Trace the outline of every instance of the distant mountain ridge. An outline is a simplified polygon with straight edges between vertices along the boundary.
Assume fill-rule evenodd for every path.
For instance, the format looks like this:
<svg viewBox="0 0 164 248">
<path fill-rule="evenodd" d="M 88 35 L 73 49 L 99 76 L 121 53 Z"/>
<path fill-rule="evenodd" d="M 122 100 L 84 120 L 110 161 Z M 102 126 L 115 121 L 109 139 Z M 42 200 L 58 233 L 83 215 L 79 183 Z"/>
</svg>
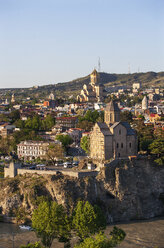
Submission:
<svg viewBox="0 0 164 248">
<path fill-rule="evenodd" d="M 157 72 L 159 73 L 153 72 L 140 73 L 126 74 L 113 74 L 102 72 L 99 73 L 101 83 L 105 85 L 106 87 L 115 85 L 126 85 L 130 87 L 131 87 L 133 83 L 139 82 L 143 85 L 141 86 L 150 87 L 150 86 L 159 87 L 164 86 L 164 72 Z M 47 85 L 41 86 L 36 90 L 38 91 L 45 90 L 50 92 L 51 91 L 58 91 L 62 93 L 67 92 L 67 94 L 78 94 L 82 88 L 84 84 L 89 84 L 90 80 L 90 75 L 87 75 L 87 76 L 79 78 L 76 79 L 68 82 L 63 83 L 59 83 L 52 85 Z"/>
<path fill-rule="evenodd" d="M 114 74 L 102 72 L 99 73 L 101 83 L 105 85 L 105 87 L 117 86 L 124 85 L 131 87 L 133 83 L 137 82 L 141 82 L 142 86 L 149 87 L 164 87 L 164 72 L 158 72 L 158 73 L 149 71 L 151 72 L 142 73 L 124 74 Z M 82 88 L 84 84 L 89 84 L 90 80 L 90 75 L 88 75 L 83 77 L 72 80 L 72 81 L 40 86 L 37 88 L 27 88 L 23 90 L 26 92 L 30 91 L 32 94 L 32 92 L 37 93 L 40 95 L 44 95 L 48 94 L 52 92 L 57 96 L 64 96 L 65 94 L 70 95 L 75 95 L 79 93 Z M 19 93 L 13 89 L 10 90 L 15 91 L 15 93 Z"/>
</svg>

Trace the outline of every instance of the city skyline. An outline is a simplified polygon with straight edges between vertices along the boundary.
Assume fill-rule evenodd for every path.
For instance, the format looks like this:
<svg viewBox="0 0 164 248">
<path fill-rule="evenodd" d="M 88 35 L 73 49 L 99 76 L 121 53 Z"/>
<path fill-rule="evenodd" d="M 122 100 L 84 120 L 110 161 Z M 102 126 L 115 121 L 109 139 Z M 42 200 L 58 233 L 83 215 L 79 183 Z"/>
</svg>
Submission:
<svg viewBox="0 0 164 248">
<path fill-rule="evenodd" d="M 98 62 L 99 56 L 101 61 L 101 71 L 109 73 L 128 73 L 130 64 L 130 72 L 163 71 L 164 65 L 164 50 L 163 46 L 164 40 L 164 2 L 161 0 L 143 0 L 126 1 L 116 0 L 93 1 L 81 0 L 77 1 L 73 0 L 68 1 L 60 0 L 53 1 L 51 0 L 22 1 L 0 0 L 0 28 L 1 32 L 0 47 L 0 88 L 30 87 L 36 85 L 42 85 L 51 84 L 68 81 L 88 75 L 95 67 L 98 68 Z"/>
</svg>

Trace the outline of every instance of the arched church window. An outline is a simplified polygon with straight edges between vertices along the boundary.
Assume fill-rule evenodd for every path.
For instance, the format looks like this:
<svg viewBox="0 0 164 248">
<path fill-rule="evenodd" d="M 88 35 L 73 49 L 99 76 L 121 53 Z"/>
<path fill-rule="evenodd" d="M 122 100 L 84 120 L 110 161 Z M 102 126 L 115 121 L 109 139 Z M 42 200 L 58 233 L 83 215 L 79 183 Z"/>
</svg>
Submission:
<svg viewBox="0 0 164 248">
<path fill-rule="evenodd" d="M 131 148 L 131 141 L 129 144 L 129 148 Z"/>
<path fill-rule="evenodd" d="M 110 115 L 110 122 L 113 121 L 112 114 L 111 112 Z"/>
<path fill-rule="evenodd" d="M 117 143 L 117 148 L 119 148 L 119 143 Z"/>
<path fill-rule="evenodd" d="M 123 148 L 123 143 L 121 143 L 121 148 Z"/>
<path fill-rule="evenodd" d="M 121 135 L 121 130 L 119 130 L 119 135 Z"/>
</svg>

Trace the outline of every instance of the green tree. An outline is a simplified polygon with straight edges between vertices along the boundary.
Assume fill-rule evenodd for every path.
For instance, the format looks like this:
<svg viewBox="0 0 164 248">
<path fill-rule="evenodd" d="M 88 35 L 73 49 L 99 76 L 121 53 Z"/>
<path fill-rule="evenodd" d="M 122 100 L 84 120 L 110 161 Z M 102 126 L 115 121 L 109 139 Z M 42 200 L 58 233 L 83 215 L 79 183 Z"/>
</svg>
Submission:
<svg viewBox="0 0 164 248">
<path fill-rule="evenodd" d="M 15 110 L 10 113 L 11 122 L 14 123 L 15 121 L 20 119 L 20 114 L 19 110 Z"/>
<path fill-rule="evenodd" d="M 17 128 L 19 128 L 23 129 L 24 127 L 24 121 L 20 119 L 18 120 L 16 120 L 14 124 L 15 124 Z"/>
<path fill-rule="evenodd" d="M 69 240 L 70 234 L 70 227 L 69 223 L 68 218 L 62 205 L 59 205 L 55 202 L 46 202 L 46 201 L 39 204 L 38 208 L 34 210 L 32 217 L 32 226 L 37 234 L 41 239 L 42 242 L 45 247 L 50 248 L 54 239 L 56 238 L 60 241 L 66 242 Z"/>
<path fill-rule="evenodd" d="M 21 245 L 20 248 L 43 248 L 43 246 L 40 246 L 42 245 L 38 242 L 33 243 L 35 244 L 30 243 L 26 245 Z"/>
<path fill-rule="evenodd" d="M 33 117 L 32 122 L 32 129 L 37 131 L 40 130 L 41 126 L 41 120 L 39 116 L 37 115 Z"/>
<path fill-rule="evenodd" d="M 126 235 L 124 231 L 123 230 L 116 227 L 114 227 L 111 233 L 109 238 L 102 233 L 97 234 L 95 237 L 91 237 L 87 238 L 81 243 L 79 245 L 75 245 L 75 248 L 113 248 L 115 247 L 123 241 Z"/>
<path fill-rule="evenodd" d="M 90 140 L 88 136 L 83 136 L 81 139 L 80 144 L 81 148 L 88 154 L 90 150 L 89 148 L 89 144 Z"/>
<path fill-rule="evenodd" d="M 87 120 L 83 120 L 79 121 L 79 123 L 75 126 L 78 128 L 80 128 L 86 131 L 90 131 L 92 128 L 94 124 L 95 123 L 90 122 Z"/>
<path fill-rule="evenodd" d="M 150 151 L 151 153 L 156 155 L 157 156 L 157 160 L 156 158 L 155 161 L 158 165 L 164 165 L 164 139 L 157 139 L 153 141 L 149 146 Z"/>
<path fill-rule="evenodd" d="M 56 140 L 60 141 L 65 149 L 67 149 L 68 146 L 73 143 L 73 142 L 72 138 L 68 135 L 57 135 L 56 138 Z"/>
<path fill-rule="evenodd" d="M 154 141 L 151 139 L 144 139 L 146 138 L 140 140 L 140 150 L 143 151 L 147 151 L 148 153 L 149 149 L 149 145 Z"/>
<path fill-rule="evenodd" d="M 51 115 L 47 115 L 46 117 L 42 122 L 42 126 L 44 130 L 51 130 L 54 125 L 55 125 L 55 117 L 54 119 Z"/>
<path fill-rule="evenodd" d="M 120 120 L 123 122 L 128 122 L 128 123 L 132 122 L 133 118 L 132 120 L 132 113 L 129 111 L 123 111 L 125 112 L 121 112 L 120 115 Z"/>
<path fill-rule="evenodd" d="M 73 226 L 76 233 L 80 238 L 82 240 L 88 237 L 90 236 L 88 235 L 94 234 L 99 231 L 105 229 L 106 225 L 106 221 L 101 211 L 98 206 L 93 207 L 88 201 L 84 202 L 85 201 L 79 201 L 77 204 L 73 218 Z"/>
</svg>

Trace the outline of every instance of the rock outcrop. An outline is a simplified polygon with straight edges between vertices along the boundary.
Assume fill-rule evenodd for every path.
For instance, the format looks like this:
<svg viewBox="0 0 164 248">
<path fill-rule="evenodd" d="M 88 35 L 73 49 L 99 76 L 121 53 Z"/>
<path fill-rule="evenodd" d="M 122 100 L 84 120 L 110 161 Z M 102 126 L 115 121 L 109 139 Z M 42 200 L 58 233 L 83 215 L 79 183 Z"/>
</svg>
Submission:
<svg viewBox="0 0 164 248">
<path fill-rule="evenodd" d="M 13 178 L 7 178 L 0 181 L 0 207 L 2 214 L 13 216 L 19 209 L 23 209 L 30 218 L 32 211 L 39 203 L 44 198 L 49 198 L 56 201 L 60 204 L 64 205 L 67 211 L 71 211 L 79 199 L 88 200 L 94 204 L 98 204 L 105 212 L 108 222 L 119 221 L 126 221 L 135 219 L 148 219 L 156 216 L 160 216 L 164 214 L 164 168 L 155 166 L 149 159 L 138 159 L 140 160 L 128 161 L 120 161 L 118 163 L 102 169 L 97 177 L 89 177 L 78 179 L 67 176 L 60 175 L 52 176 L 40 176 L 35 174 L 32 176 L 27 174 Z"/>
</svg>

